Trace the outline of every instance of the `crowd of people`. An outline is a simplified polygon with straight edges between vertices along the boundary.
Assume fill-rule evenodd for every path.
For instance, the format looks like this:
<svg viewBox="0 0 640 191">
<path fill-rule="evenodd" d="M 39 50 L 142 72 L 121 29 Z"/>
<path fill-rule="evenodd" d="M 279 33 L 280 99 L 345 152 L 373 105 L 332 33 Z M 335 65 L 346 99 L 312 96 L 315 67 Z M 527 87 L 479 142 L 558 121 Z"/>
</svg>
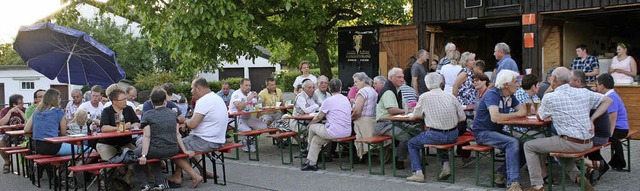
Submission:
<svg viewBox="0 0 640 191">
<path fill-rule="evenodd" d="M 590 184 L 598 180 L 610 168 L 621 171 L 626 164 L 620 141 L 629 131 L 627 112 L 621 99 L 614 89 L 614 83 L 627 81 L 637 74 L 635 60 L 626 54 L 626 45 L 620 44 L 609 74 L 599 74 L 597 58 L 587 54 L 587 46 L 581 45 L 576 48 L 577 57 L 569 67 L 550 68 L 543 83 L 535 74 L 520 75 L 516 62 L 511 58 L 509 45 L 497 43 L 493 49 L 497 64 L 492 76 L 484 75 L 485 63 L 472 52 L 458 52 L 454 43 L 446 43 L 444 56 L 439 60 L 424 50 L 419 50 L 407 69 L 393 68 L 384 76 L 369 77 L 364 71 L 353 74 L 353 84 L 347 96 L 341 94 L 343 84 L 342 80 L 312 75 L 309 71 L 311 63 L 305 60 L 299 64 L 300 75 L 294 82 L 293 116 L 315 113 L 311 121 L 300 121 L 283 118 L 282 111 L 263 112 L 256 115 L 247 114 L 238 116 L 237 130 L 241 132 L 283 125 L 287 130 L 305 132 L 306 141 L 296 138 L 298 143 L 307 142 L 300 149 L 307 159 L 302 167 L 302 171 L 316 171 L 321 148 L 329 146 L 328 159 L 338 154 L 330 140 L 354 135 L 359 139 L 380 135 L 394 136 L 396 148 L 394 168 L 404 169 L 404 162 L 410 162 L 413 173 L 407 181 L 425 182 L 420 153 L 424 144 L 447 144 L 455 142 L 460 135 L 473 135 L 476 143 L 493 147 L 504 152 L 505 162 L 496 172 L 494 182 L 511 190 L 520 190 L 520 168 L 526 165 L 532 185 L 531 190 L 543 190 L 546 179 L 545 162 L 549 152 L 583 152 L 594 146 L 612 143 L 613 157 L 607 163 L 598 151 L 589 154 L 585 160 Z M 87 152 L 94 148 L 106 162 L 123 150 L 133 150 L 140 164 L 149 166 L 147 172 L 142 165 L 132 165 L 123 177 L 127 182 L 134 173 L 143 190 L 162 189 L 182 185 L 182 170 L 190 176 L 193 189 L 205 178 L 215 178 L 215 175 L 202 168 L 203 164 L 194 164 L 201 173 L 196 173 L 187 159 L 173 159 L 178 169 L 169 177 L 163 177 L 161 163 L 146 163 L 147 159 L 166 159 L 183 152 L 197 159 L 193 152 L 214 150 L 225 144 L 229 113 L 251 110 L 254 106 L 275 107 L 283 105 L 283 91 L 277 87 L 273 77 L 266 80 L 262 92 L 252 91 L 251 79 L 243 78 L 235 92 L 229 83 L 223 83 L 219 92 L 213 92 L 205 78 L 196 78 L 191 82 L 192 105 L 188 108 L 184 96 L 175 94 L 173 85 L 169 83 L 154 87 L 147 101 L 140 103 L 136 102 L 137 90 L 133 87 L 124 88 L 115 83 L 104 90 L 99 85 L 84 94 L 78 89 L 71 91 L 71 99 L 66 106 L 61 106 L 61 93 L 54 89 L 34 91 L 34 104 L 24 109 L 22 95 L 10 95 L 9 106 L 3 109 L 0 116 L 0 125 L 25 124 L 25 132 L 33 133 L 34 153 L 54 155 L 70 155 L 72 149 L 80 150 L 76 145 L 49 143 L 45 138 L 92 132 L 120 132 L 119 123 L 124 123 L 124 130 L 142 130 L 142 136 L 127 136 L 87 142 Z M 541 137 L 523 142 L 521 137 L 531 132 L 523 127 L 506 127 L 497 122 L 535 114 L 539 120 L 553 119 L 553 137 Z M 424 124 L 408 123 L 395 123 L 384 118 L 396 115 L 403 115 L 423 119 Z M 447 179 L 451 173 L 445 152 L 439 152 L 442 168 L 438 178 Z M 561 159 L 568 167 L 570 179 L 578 181 L 579 172 L 571 159 Z M 369 153 L 367 145 L 356 143 L 356 160 L 364 161 Z M 241 142 L 243 152 L 257 152 L 253 140 L 245 138 Z M 470 153 L 458 150 L 465 166 L 472 162 Z M 8 146 L 7 137 L 0 131 L 0 147 Z M 3 154 L 5 162 L 3 172 L 8 173 L 8 156 Z M 463 111 L 464 105 L 475 105 L 475 111 Z M 595 81 L 594 90 L 586 85 Z M 296 128 L 298 123 L 304 124 L 300 129 Z M 425 132 L 421 125 L 429 127 Z"/>
</svg>

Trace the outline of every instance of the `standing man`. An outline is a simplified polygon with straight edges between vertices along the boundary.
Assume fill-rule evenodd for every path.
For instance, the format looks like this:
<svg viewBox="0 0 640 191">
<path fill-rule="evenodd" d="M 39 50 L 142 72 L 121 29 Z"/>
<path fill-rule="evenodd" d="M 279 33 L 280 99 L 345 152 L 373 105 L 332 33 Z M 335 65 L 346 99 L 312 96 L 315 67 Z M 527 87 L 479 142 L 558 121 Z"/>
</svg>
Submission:
<svg viewBox="0 0 640 191">
<path fill-rule="evenodd" d="M 282 90 L 276 87 L 276 81 L 272 78 L 268 78 L 265 82 L 266 88 L 261 91 L 258 95 L 262 103 L 263 107 L 276 107 L 276 102 L 280 102 L 282 105 L 282 94 L 283 96 Z M 282 116 L 282 112 L 278 110 L 278 111 L 265 112 L 261 113 L 260 119 L 270 127 L 274 121 L 279 120 Z"/>
<path fill-rule="evenodd" d="M 437 71 L 439 74 L 442 67 L 443 66 L 451 63 L 451 56 L 456 49 L 456 45 L 450 42 L 445 45 L 445 54 L 441 59 L 438 64 L 437 69 Z"/>
<path fill-rule="evenodd" d="M 396 150 L 396 169 L 404 169 L 404 160 L 406 160 L 408 156 L 407 142 L 410 138 L 408 133 L 402 133 L 403 128 L 394 126 L 393 122 L 386 120 L 381 120 L 384 118 L 393 115 L 406 114 L 403 105 L 402 92 L 398 89 L 405 83 L 403 70 L 399 68 L 392 68 L 388 73 L 388 80 L 378 96 L 378 100 L 376 108 L 376 131 L 378 135 L 396 136 L 396 140 L 400 141 L 397 149 Z M 397 123 L 395 124 L 405 126 L 405 130 L 410 124 L 403 123 Z M 395 130 L 396 135 L 392 134 Z M 391 128 L 395 128 L 393 132 Z"/>
<path fill-rule="evenodd" d="M 571 64 L 571 69 L 574 70 L 581 70 L 585 72 L 586 78 L 587 83 L 592 82 L 594 82 L 599 74 L 599 62 L 597 58 L 593 56 L 588 54 L 588 50 L 586 45 L 582 44 L 581 44 L 576 47 L 576 50 L 577 58 L 574 59 Z"/>
<path fill-rule="evenodd" d="M 96 126 L 100 126 L 100 117 L 99 117 L 102 113 L 104 106 L 101 101 L 102 99 L 102 89 L 103 88 L 98 85 L 94 85 L 91 89 L 90 98 L 90 100 L 81 104 L 78 108 L 87 111 Z"/>
<path fill-rule="evenodd" d="M 191 93 L 197 100 L 192 117 L 185 122 L 187 127 L 192 131 L 187 137 L 183 138 L 184 145 L 186 150 L 198 152 L 198 151 L 207 152 L 214 150 L 222 146 L 226 140 L 225 136 L 227 127 L 228 115 L 224 101 L 218 96 L 210 90 L 209 85 L 205 79 L 201 77 L 194 79 L 191 85 Z M 182 177 L 181 179 L 182 172 L 180 168 L 176 168 L 172 177 L 167 180 L 174 183 L 181 183 Z M 199 180 L 193 180 L 194 188 L 200 183 L 201 179 Z M 207 172 L 207 178 L 214 178 L 213 174 Z M 201 172 L 207 169 L 203 169 L 201 164 L 197 164 Z M 194 156 L 195 160 L 199 160 L 198 156 Z"/>
<path fill-rule="evenodd" d="M 503 125 L 496 122 L 526 116 L 526 111 L 524 105 L 519 102 L 515 96 L 518 85 L 518 73 L 510 70 L 503 70 L 497 75 L 495 83 L 496 87 L 491 88 L 485 92 L 478 105 L 475 118 L 473 124 L 473 132 L 475 140 L 478 144 L 490 146 L 505 151 L 505 163 L 499 167 L 494 180 L 495 184 L 504 184 L 505 175 L 507 179 L 506 185 L 509 186 L 509 191 L 518 191 L 522 190 L 519 183 L 521 146 L 518 140 L 502 131 Z M 511 114 L 510 109 L 517 111 Z"/>
<path fill-rule="evenodd" d="M 329 80 L 326 76 L 322 75 L 317 78 L 318 79 L 317 84 L 317 88 L 314 93 L 314 98 L 318 101 L 319 105 L 323 105 L 322 104 L 327 98 L 331 96 L 331 94 L 332 93 L 328 92 L 328 86 Z"/>
<path fill-rule="evenodd" d="M 494 50 L 494 55 L 496 59 L 498 61 L 492 75 L 493 75 L 491 82 L 490 88 L 495 86 L 496 76 L 503 70 L 510 70 L 519 73 L 519 70 L 517 65 L 515 61 L 511 58 L 510 54 L 510 50 L 509 46 L 505 43 L 504 42 L 500 42 L 495 45 Z"/>
<path fill-rule="evenodd" d="M 253 104 L 257 103 L 257 99 L 258 95 L 255 91 L 251 91 L 251 81 L 247 78 L 243 78 L 240 83 L 240 91 L 236 91 L 232 94 L 229 107 L 229 113 L 236 113 L 243 110 L 247 107 L 252 107 Z M 237 130 L 241 132 L 248 131 L 254 129 L 262 129 L 267 128 L 267 124 L 249 114 L 237 116 L 238 124 Z M 242 150 L 246 152 L 255 152 L 255 143 L 249 142 L 246 136 L 242 141 L 243 145 Z"/>
<path fill-rule="evenodd" d="M 422 49 L 421 48 L 418 52 L 418 57 L 415 63 L 414 62 L 411 68 L 411 85 L 415 91 L 415 92 L 419 93 L 416 95 L 420 95 L 423 93 L 427 91 L 427 87 L 426 87 L 424 78 L 427 73 L 426 72 L 423 64 L 428 60 L 429 54 L 426 50 Z"/>
<path fill-rule="evenodd" d="M 329 140 L 347 137 L 351 135 L 351 115 L 352 109 L 349 101 L 341 92 L 342 82 L 338 79 L 332 79 L 329 83 L 329 89 L 332 95 L 332 96 L 327 99 L 321 107 L 319 112 L 313 119 L 308 127 L 309 131 L 308 141 L 309 145 L 309 151 L 307 156 L 308 162 L 300 169 L 303 171 L 317 171 L 317 166 L 318 156 L 323 145 L 327 144 L 331 141 Z M 319 122 L 326 117 L 326 124 L 319 123 Z"/>
<path fill-rule="evenodd" d="M 218 96 L 222 98 L 226 105 L 227 106 L 229 106 L 229 103 L 231 99 L 231 95 L 235 92 L 234 91 L 233 89 L 230 89 L 229 84 L 228 82 L 224 82 L 221 87 L 221 90 L 218 92 L 217 93 Z"/>
<path fill-rule="evenodd" d="M 39 89 L 34 92 L 34 103 L 29 106 L 26 110 L 25 115 L 25 120 L 30 120 L 30 119 L 38 104 L 41 102 L 45 92 L 45 90 L 41 89 Z"/>
<path fill-rule="evenodd" d="M 65 118 L 69 121 L 73 119 L 74 115 L 74 114 L 82 103 L 82 93 L 80 89 L 73 89 L 71 93 L 72 100 L 69 102 L 67 104 L 65 108 Z"/>
<path fill-rule="evenodd" d="M 137 96 L 137 89 L 133 86 L 128 86 L 125 91 L 125 92 L 127 95 L 127 101 L 132 102 L 134 106 L 134 108 L 137 108 L 139 104 L 136 100 Z M 185 112 L 187 111 L 182 111 Z"/>
<path fill-rule="evenodd" d="M 408 144 L 411 166 L 414 174 L 406 179 L 409 181 L 425 182 L 421 161 L 420 152 L 424 147 L 425 144 L 450 144 L 456 142 L 458 135 L 458 130 L 456 126 L 459 122 L 465 120 L 466 116 L 457 98 L 451 94 L 445 93 L 442 89 L 444 85 L 443 77 L 440 74 L 431 72 L 425 78 L 425 83 L 430 91 L 421 95 L 412 115 L 418 118 L 424 118 L 425 126 L 429 126 L 429 130 L 425 131 L 410 139 Z M 447 179 L 450 175 L 450 168 L 447 154 L 443 152 L 438 157 L 443 161 L 442 170 L 439 176 L 440 179 Z"/>
<path fill-rule="evenodd" d="M 583 88 L 574 88 L 569 86 L 570 76 L 570 70 L 564 67 L 557 67 L 552 74 L 552 87 L 554 91 L 545 95 L 538 111 L 538 116 L 539 120 L 545 120 L 549 118 L 553 118 L 553 123 L 557 132 L 557 136 L 536 139 L 526 142 L 524 146 L 524 150 L 532 187 L 530 190 L 544 190 L 541 168 L 544 162 L 540 160 L 540 157 L 552 152 L 583 152 L 593 147 L 592 141 L 595 119 L 604 113 L 612 102 L 612 100 L 601 94 L 595 93 Z M 569 175 L 571 179 L 579 181 L 580 174 L 572 158 L 562 158 L 561 161 L 567 167 L 571 169 Z M 587 179 L 586 186 L 586 190 L 593 190 Z M 591 108 L 597 108 L 593 115 L 589 116 Z"/>
</svg>

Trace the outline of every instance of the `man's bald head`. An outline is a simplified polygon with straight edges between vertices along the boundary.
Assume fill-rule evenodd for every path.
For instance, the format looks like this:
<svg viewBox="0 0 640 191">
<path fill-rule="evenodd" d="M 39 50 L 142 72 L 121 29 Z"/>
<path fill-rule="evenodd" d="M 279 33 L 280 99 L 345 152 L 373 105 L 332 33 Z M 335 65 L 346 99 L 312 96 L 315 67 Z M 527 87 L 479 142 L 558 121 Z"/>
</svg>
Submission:
<svg viewBox="0 0 640 191">
<path fill-rule="evenodd" d="M 564 67 L 557 67 L 552 73 L 554 88 L 564 84 L 566 84 L 570 82 L 571 72 L 568 68 Z"/>
</svg>

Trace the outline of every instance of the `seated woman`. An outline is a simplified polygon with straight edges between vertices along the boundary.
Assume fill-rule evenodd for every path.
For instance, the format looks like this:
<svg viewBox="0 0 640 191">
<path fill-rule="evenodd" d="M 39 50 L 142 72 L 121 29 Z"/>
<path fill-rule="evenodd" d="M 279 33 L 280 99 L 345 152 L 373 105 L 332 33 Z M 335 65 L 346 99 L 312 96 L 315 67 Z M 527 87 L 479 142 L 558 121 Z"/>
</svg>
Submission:
<svg viewBox="0 0 640 191">
<path fill-rule="evenodd" d="M 356 138 L 359 139 L 371 137 L 376 134 L 375 126 L 376 124 L 375 114 L 376 116 L 376 109 L 378 93 L 371 87 L 372 81 L 364 72 L 358 72 L 353 75 L 354 84 L 358 89 L 353 110 L 351 114 L 351 118 L 354 124 L 354 130 L 356 134 Z M 362 143 L 357 143 L 355 144 L 357 155 L 361 160 L 365 158 L 364 155 L 367 154 L 368 150 L 367 146 Z"/>
<path fill-rule="evenodd" d="M 125 130 L 129 130 L 134 126 L 139 126 L 139 120 L 132 107 L 126 104 L 126 94 L 122 89 L 116 88 L 109 92 L 108 96 L 112 103 L 112 105 L 103 109 L 100 121 L 101 132 L 105 133 L 112 132 L 116 132 L 118 129 L 116 122 L 115 116 L 122 116 L 125 123 Z M 96 145 L 96 149 L 104 161 L 108 160 L 116 155 L 118 149 L 128 148 L 133 151 L 135 148 L 132 142 L 131 136 L 125 136 L 123 137 L 105 139 L 100 139 Z"/>
<path fill-rule="evenodd" d="M 64 116 L 64 111 L 59 108 L 60 104 L 60 92 L 55 89 L 50 89 L 45 92 L 43 100 L 37 107 L 24 129 L 25 133 L 32 133 L 35 144 L 35 152 L 39 154 L 48 155 L 71 155 L 72 145 L 77 152 L 79 147 L 67 143 L 57 144 L 44 141 L 45 138 L 63 136 L 67 135 L 67 120 L 62 120 Z"/>
<path fill-rule="evenodd" d="M 142 118 L 143 133 L 142 146 L 137 148 L 134 152 L 139 158 L 139 165 L 134 166 L 135 173 L 142 186 L 142 190 L 147 190 L 152 189 L 151 185 L 155 185 L 152 190 L 163 190 L 166 179 L 162 172 L 161 163 L 152 163 L 146 164 L 147 158 L 167 159 L 180 153 L 180 151 L 187 154 L 191 157 L 194 155 L 194 151 L 187 151 L 182 141 L 177 120 L 177 113 L 166 107 L 166 92 L 161 89 L 152 91 L 150 98 L 155 109 L 147 111 Z M 172 160 L 188 173 L 192 180 L 192 188 L 196 188 L 203 179 L 202 177 L 195 172 L 188 162 L 186 158 Z M 143 175 L 144 169 L 142 165 L 147 165 L 151 170 L 151 174 Z M 154 177 L 155 181 L 150 177 Z"/>
</svg>

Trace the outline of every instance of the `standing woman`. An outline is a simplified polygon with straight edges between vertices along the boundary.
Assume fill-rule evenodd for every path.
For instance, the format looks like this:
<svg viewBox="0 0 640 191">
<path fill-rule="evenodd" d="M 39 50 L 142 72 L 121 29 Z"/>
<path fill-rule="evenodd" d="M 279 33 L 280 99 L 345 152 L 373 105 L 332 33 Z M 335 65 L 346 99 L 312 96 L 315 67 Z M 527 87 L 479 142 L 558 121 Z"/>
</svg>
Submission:
<svg viewBox="0 0 640 191">
<path fill-rule="evenodd" d="M 48 155 L 71 155 L 71 148 L 73 145 L 66 143 L 58 144 L 45 141 L 43 140 L 46 138 L 62 136 L 67 136 L 67 120 L 63 120 L 64 112 L 60 107 L 60 92 L 55 89 L 50 89 L 45 92 L 44 97 L 40 104 L 36 108 L 31 118 L 27 123 L 24 129 L 25 133 L 32 133 L 33 138 L 35 141 L 35 152 L 39 154 Z"/>
<path fill-rule="evenodd" d="M 295 91 L 296 90 L 297 90 L 298 85 L 302 84 L 303 80 L 308 79 L 310 79 L 314 84 L 317 83 L 317 78 L 313 75 L 310 72 L 310 62 L 305 60 L 306 61 L 302 61 L 299 65 L 299 70 L 301 73 L 301 75 L 297 77 L 296 78 L 293 85 Z M 293 92 L 297 95 L 299 92 L 297 91 Z"/>
<path fill-rule="evenodd" d="M 371 137 L 375 135 L 376 133 L 375 127 L 376 123 L 375 116 L 376 118 L 376 105 L 378 94 L 375 89 L 371 87 L 372 81 L 364 72 L 358 72 L 353 75 L 354 84 L 358 89 L 357 95 L 355 101 L 354 107 L 351 115 L 354 125 L 354 130 L 356 134 L 356 138 L 359 139 Z M 364 154 L 368 153 L 368 148 L 364 144 L 360 143 L 356 143 L 356 147 L 357 155 L 362 161 Z"/>
<path fill-rule="evenodd" d="M 447 93 L 452 93 L 454 82 L 457 76 L 460 72 L 462 68 L 459 63 L 460 53 L 456 50 L 454 50 L 450 58 L 452 63 L 442 66 L 440 73 L 444 76 L 445 82 L 445 86 L 444 91 Z"/>
<path fill-rule="evenodd" d="M 475 99 L 477 92 L 474 87 L 473 83 L 474 69 L 476 66 L 475 58 L 475 54 L 470 52 L 465 52 L 461 55 L 459 63 L 464 67 L 458 75 L 453 85 L 452 94 L 457 97 L 460 103 L 464 105 L 471 105 L 475 104 Z"/>
<path fill-rule="evenodd" d="M 634 81 L 634 78 L 637 74 L 637 64 L 633 57 L 629 56 L 627 46 L 623 43 L 619 43 L 617 46 L 617 55 L 612 60 L 611 65 L 608 71 L 612 76 L 616 84 L 617 83 L 630 83 Z"/>
</svg>

